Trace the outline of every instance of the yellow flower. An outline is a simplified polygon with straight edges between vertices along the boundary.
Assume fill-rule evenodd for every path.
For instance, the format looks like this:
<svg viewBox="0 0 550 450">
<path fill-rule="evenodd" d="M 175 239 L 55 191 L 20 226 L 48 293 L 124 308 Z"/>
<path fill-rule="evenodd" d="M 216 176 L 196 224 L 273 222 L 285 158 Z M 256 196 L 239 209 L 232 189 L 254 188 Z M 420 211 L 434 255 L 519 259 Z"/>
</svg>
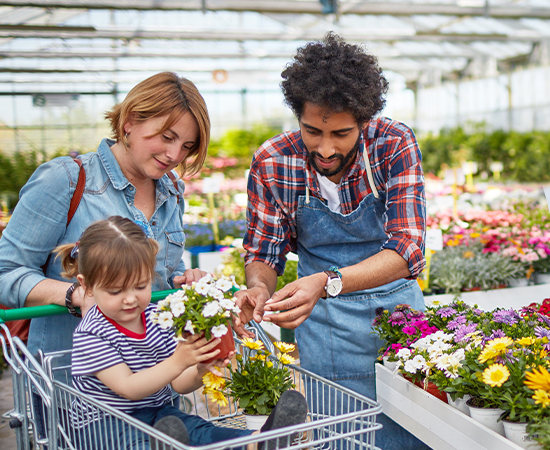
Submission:
<svg viewBox="0 0 550 450">
<path fill-rule="evenodd" d="M 202 379 L 204 386 L 208 389 L 221 389 L 225 387 L 226 382 L 224 378 L 216 375 L 211 372 L 209 372 L 204 375 Z"/>
<path fill-rule="evenodd" d="M 280 354 L 279 357 L 279 361 L 284 364 L 291 364 L 295 362 L 295 358 L 287 354 Z"/>
<path fill-rule="evenodd" d="M 266 355 L 264 354 L 258 354 L 256 355 L 257 356 L 250 358 L 254 360 L 265 361 L 266 359 Z"/>
<path fill-rule="evenodd" d="M 269 368 L 273 367 L 273 363 L 271 361 L 267 361 L 266 364 L 267 367 Z"/>
<path fill-rule="evenodd" d="M 295 350 L 295 344 L 291 344 L 283 342 L 274 342 L 274 346 L 282 353 L 287 353 L 291 352 Z"/>
<path fill-rule="evenodd" d="M 475 238 L 477 238 L 481 236 L 481 234 L 477 232 L 474 232 L 470 234 L 470 237 Z"/>
<path fill-rule="evenodd" d="M 523 337 L 521 338 L 516 340 L 517 344 L 522 345 L 520 346 L 527 347 L 532 345 L 536 342 L 535 338 L 531 337 Z"/>
<path fill-rule="evenodd" d="M 525 377 L 526 379 L 524 383 L 527 387 L 535 391 L 538 390 L 550 391 L 550 373 L 543 366 L 539 366 L 539 372 L 537 369 L 533 369 L 533 372 L 526 372 Z"/>
<path fill-rule="evenodd" d="M 532 397 L 534 399 L 536 404 L 540 404 L 543 408 L 546 408 L 549 404 L 550 406 L 550 397 L 547 392 L 541 389 L 537 389 Z"/>
<path fill-rule="evenodd" d="M 259 340 L 255 341 L 251 338 L 244 338 L 242 341 L 243 346 L 255 350 L 260 350 L 264 348 L 264 347 L 263 343 Z"/>
<path fill-rule="evenodd" d="M 470 251 L 467 251 L 463 253 L 463 257 L 466 259 L 470 259 L 475 257 L 475 256 L 474 252 Z"/>
<path fill-rule="evenodd" d="M 202 394 L 206 394 L 210 400 L 223 407 L 228 405 L 228 401 L 227 399 L 222 392 L 216 390 L 208 389 L 204 389 Z"/>
<path fill-rule="evenodd" d="M 481 353 L 478 357 L 478 361 L 482 363 L 483 363 L 491 359 L 493 359 L 497 357 L 500 353 L 496 351 L 493 349 L 488 348 L 484 348 Z"/>
<path fill-rule="evenodd" d="M 510 377 L 510 373 L 507 367 L 501 364 L 493 364 L 486 369 L 483 373 L 483 382 L 493 387 L 499 387 Z"/>
</svg>

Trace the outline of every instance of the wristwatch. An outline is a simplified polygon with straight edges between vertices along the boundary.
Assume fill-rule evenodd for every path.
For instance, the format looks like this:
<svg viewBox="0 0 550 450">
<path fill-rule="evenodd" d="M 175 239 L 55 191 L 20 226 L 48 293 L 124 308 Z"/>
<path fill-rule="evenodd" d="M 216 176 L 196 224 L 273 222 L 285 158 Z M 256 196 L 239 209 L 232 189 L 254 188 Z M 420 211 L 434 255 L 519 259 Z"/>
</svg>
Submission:
<svg viewBox="0 0 550 450">
<path fill-rule="evenodd" d="M 341 277 L 341 273 L 336 269 L 335 271 L 332 266 L 331 269 L 323 272 L 328 275 L 327 281 L 325 287 L 325 295 L 323 298 L 327 299 L 327 295 L 331 297 L 335 297 L 342 291 L 343 285 Z"/>
</svg>

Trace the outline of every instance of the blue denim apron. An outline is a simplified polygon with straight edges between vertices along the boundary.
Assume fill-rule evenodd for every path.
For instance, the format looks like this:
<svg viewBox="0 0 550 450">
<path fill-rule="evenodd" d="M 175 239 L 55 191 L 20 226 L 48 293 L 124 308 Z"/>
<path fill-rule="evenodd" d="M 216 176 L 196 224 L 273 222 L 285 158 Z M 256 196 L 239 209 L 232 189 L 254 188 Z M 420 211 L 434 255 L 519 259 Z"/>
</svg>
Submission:
<svg viewBox="0 0 550 450">
<path fill-rule="evenodd" d="M 423 295 L 416 280 L 399 279 L 383 286 L 341 295 L 335 298 L 319 299 L 310 316 L 295 331 L 299 351 L 301 367 L 341 384 L 372 399 L 376 399 L 374 367 L 379 348 L 384 344 L 372 333 L 371 325 L 378 307 L 391 310 L 396 304 L 406 303 L 419 310 L 425 310 Z M 378 193 L 372 180 L 368 156 L 365 149 L 364 158 L 368 179 L 372 192 L 362 200 L 357 209 L 349 214 L 334 212 L 319 199 L 309 196 L 309 190 L 306 186 L 306 196 L 300 196 L 297 214 L 297 230 L 298 276 L 302 277 L 327 270 L 333 265 L 341 268 L 356 264 L 381 251 L 381 247 L 388 238 L 384 230 L 385 193 Z M 392 422 L 384 424 L 384 430 L 376 434 L 377 445 L 384 449 L 423 448 L 423 444 Z M 391 424 L 399 429 L 396 435 L 393 429 L 390 435 Z M 385 443 L 384 435 L 392 441 Z"/>
</svg>

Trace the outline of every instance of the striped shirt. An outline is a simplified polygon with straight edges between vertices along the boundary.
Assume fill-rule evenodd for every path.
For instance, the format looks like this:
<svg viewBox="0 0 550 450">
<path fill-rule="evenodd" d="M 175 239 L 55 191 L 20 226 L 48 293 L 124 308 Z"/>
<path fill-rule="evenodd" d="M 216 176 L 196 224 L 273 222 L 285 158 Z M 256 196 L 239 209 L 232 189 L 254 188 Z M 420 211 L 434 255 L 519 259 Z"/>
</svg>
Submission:
<svg viewBox="0 0 550 450">
<path fill-rule="evenodd" d="M 426 207 L 421 154 L 413 131 L 402 123 L 383 117 L 370 121 L 362 135 L 358 155 L 342 178 L 338 189 L 343 215 L 354 211 L 365 197 L 372 192 L 368 182 L 362 150 L 366 145 L 377 191 L 386 195 L 384 220 L 387 239 L 381 249 L 393 249 L 408 262 L 411 278 L 416 278 L 424 268 L 424 247 L 426 216 Z M 309 163 L 299 130 L 283 133 L 265 142 L 254 154 L 248 181 L 248 192 L 247 231 L 244 237 L 244 248 L 248 251 L 244 262 L 261 261 L 277 271 L 280 276 L 283 272 L 288 252 L 296 252 L 298 235 L 296 217 L 299 196 L 304 196 L 307 185 L 312 195 L 326 202 L 322 197 L 315 172 Z"/>
<path fill-rule="evenodd" d="M 97 372 L 122 363 L 126 364 L 134 373 L 154 366 L 172 355 L 176 346 L 172 331 L 162 329 L 151 321 L 150 314 L 157 306 L 151 303 L 142 314 L 145 332 L 141 335 L 126 329 L 103 315 L 96 305 L 91 308 L 74 332 L 73 338 L 72 369 L 73 385 L 77 390 L 121 411 L 130 413 L 140 408 L 161 406 L 170 403 L 172 395 L 170 387 L 166 386 L 157 392 L 140 400 L 131 400 L 121 397 L 106 386 L 93 374 Z M 100 417 L 99 413 L 87 403 L 78 399 L 73 402 L 73 420 L 76 426 L 81 427 Z"/>
</svg>

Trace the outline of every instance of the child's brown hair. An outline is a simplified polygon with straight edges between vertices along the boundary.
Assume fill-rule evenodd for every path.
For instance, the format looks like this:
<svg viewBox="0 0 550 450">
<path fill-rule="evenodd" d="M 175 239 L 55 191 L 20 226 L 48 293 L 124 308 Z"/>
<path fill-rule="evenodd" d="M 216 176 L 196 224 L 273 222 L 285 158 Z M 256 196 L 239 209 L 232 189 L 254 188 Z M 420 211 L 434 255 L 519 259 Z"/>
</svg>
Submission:
<svg viewBox="0 0 550 450">
<path fill-rule="evenodd" d="M 134 284 L 139 282 L 145 271 L 153 281 L 155 275 L 156 255 L 158 251 L 158 243 L 153 239 L 148 238 L 141 227 L 129 219 L 118 216 L 112 216 L 105 220 L 98 221 L 90 225 L 84 232 L 77 243 L 58 246 L 54 251 L 61 258 L 63 271 L 62 276 L 66 278 L 73 278 L 80 274 L 84 277 L 87 288 L 98 287 L 115 287 L 125 289 Z"/>
</svg>

